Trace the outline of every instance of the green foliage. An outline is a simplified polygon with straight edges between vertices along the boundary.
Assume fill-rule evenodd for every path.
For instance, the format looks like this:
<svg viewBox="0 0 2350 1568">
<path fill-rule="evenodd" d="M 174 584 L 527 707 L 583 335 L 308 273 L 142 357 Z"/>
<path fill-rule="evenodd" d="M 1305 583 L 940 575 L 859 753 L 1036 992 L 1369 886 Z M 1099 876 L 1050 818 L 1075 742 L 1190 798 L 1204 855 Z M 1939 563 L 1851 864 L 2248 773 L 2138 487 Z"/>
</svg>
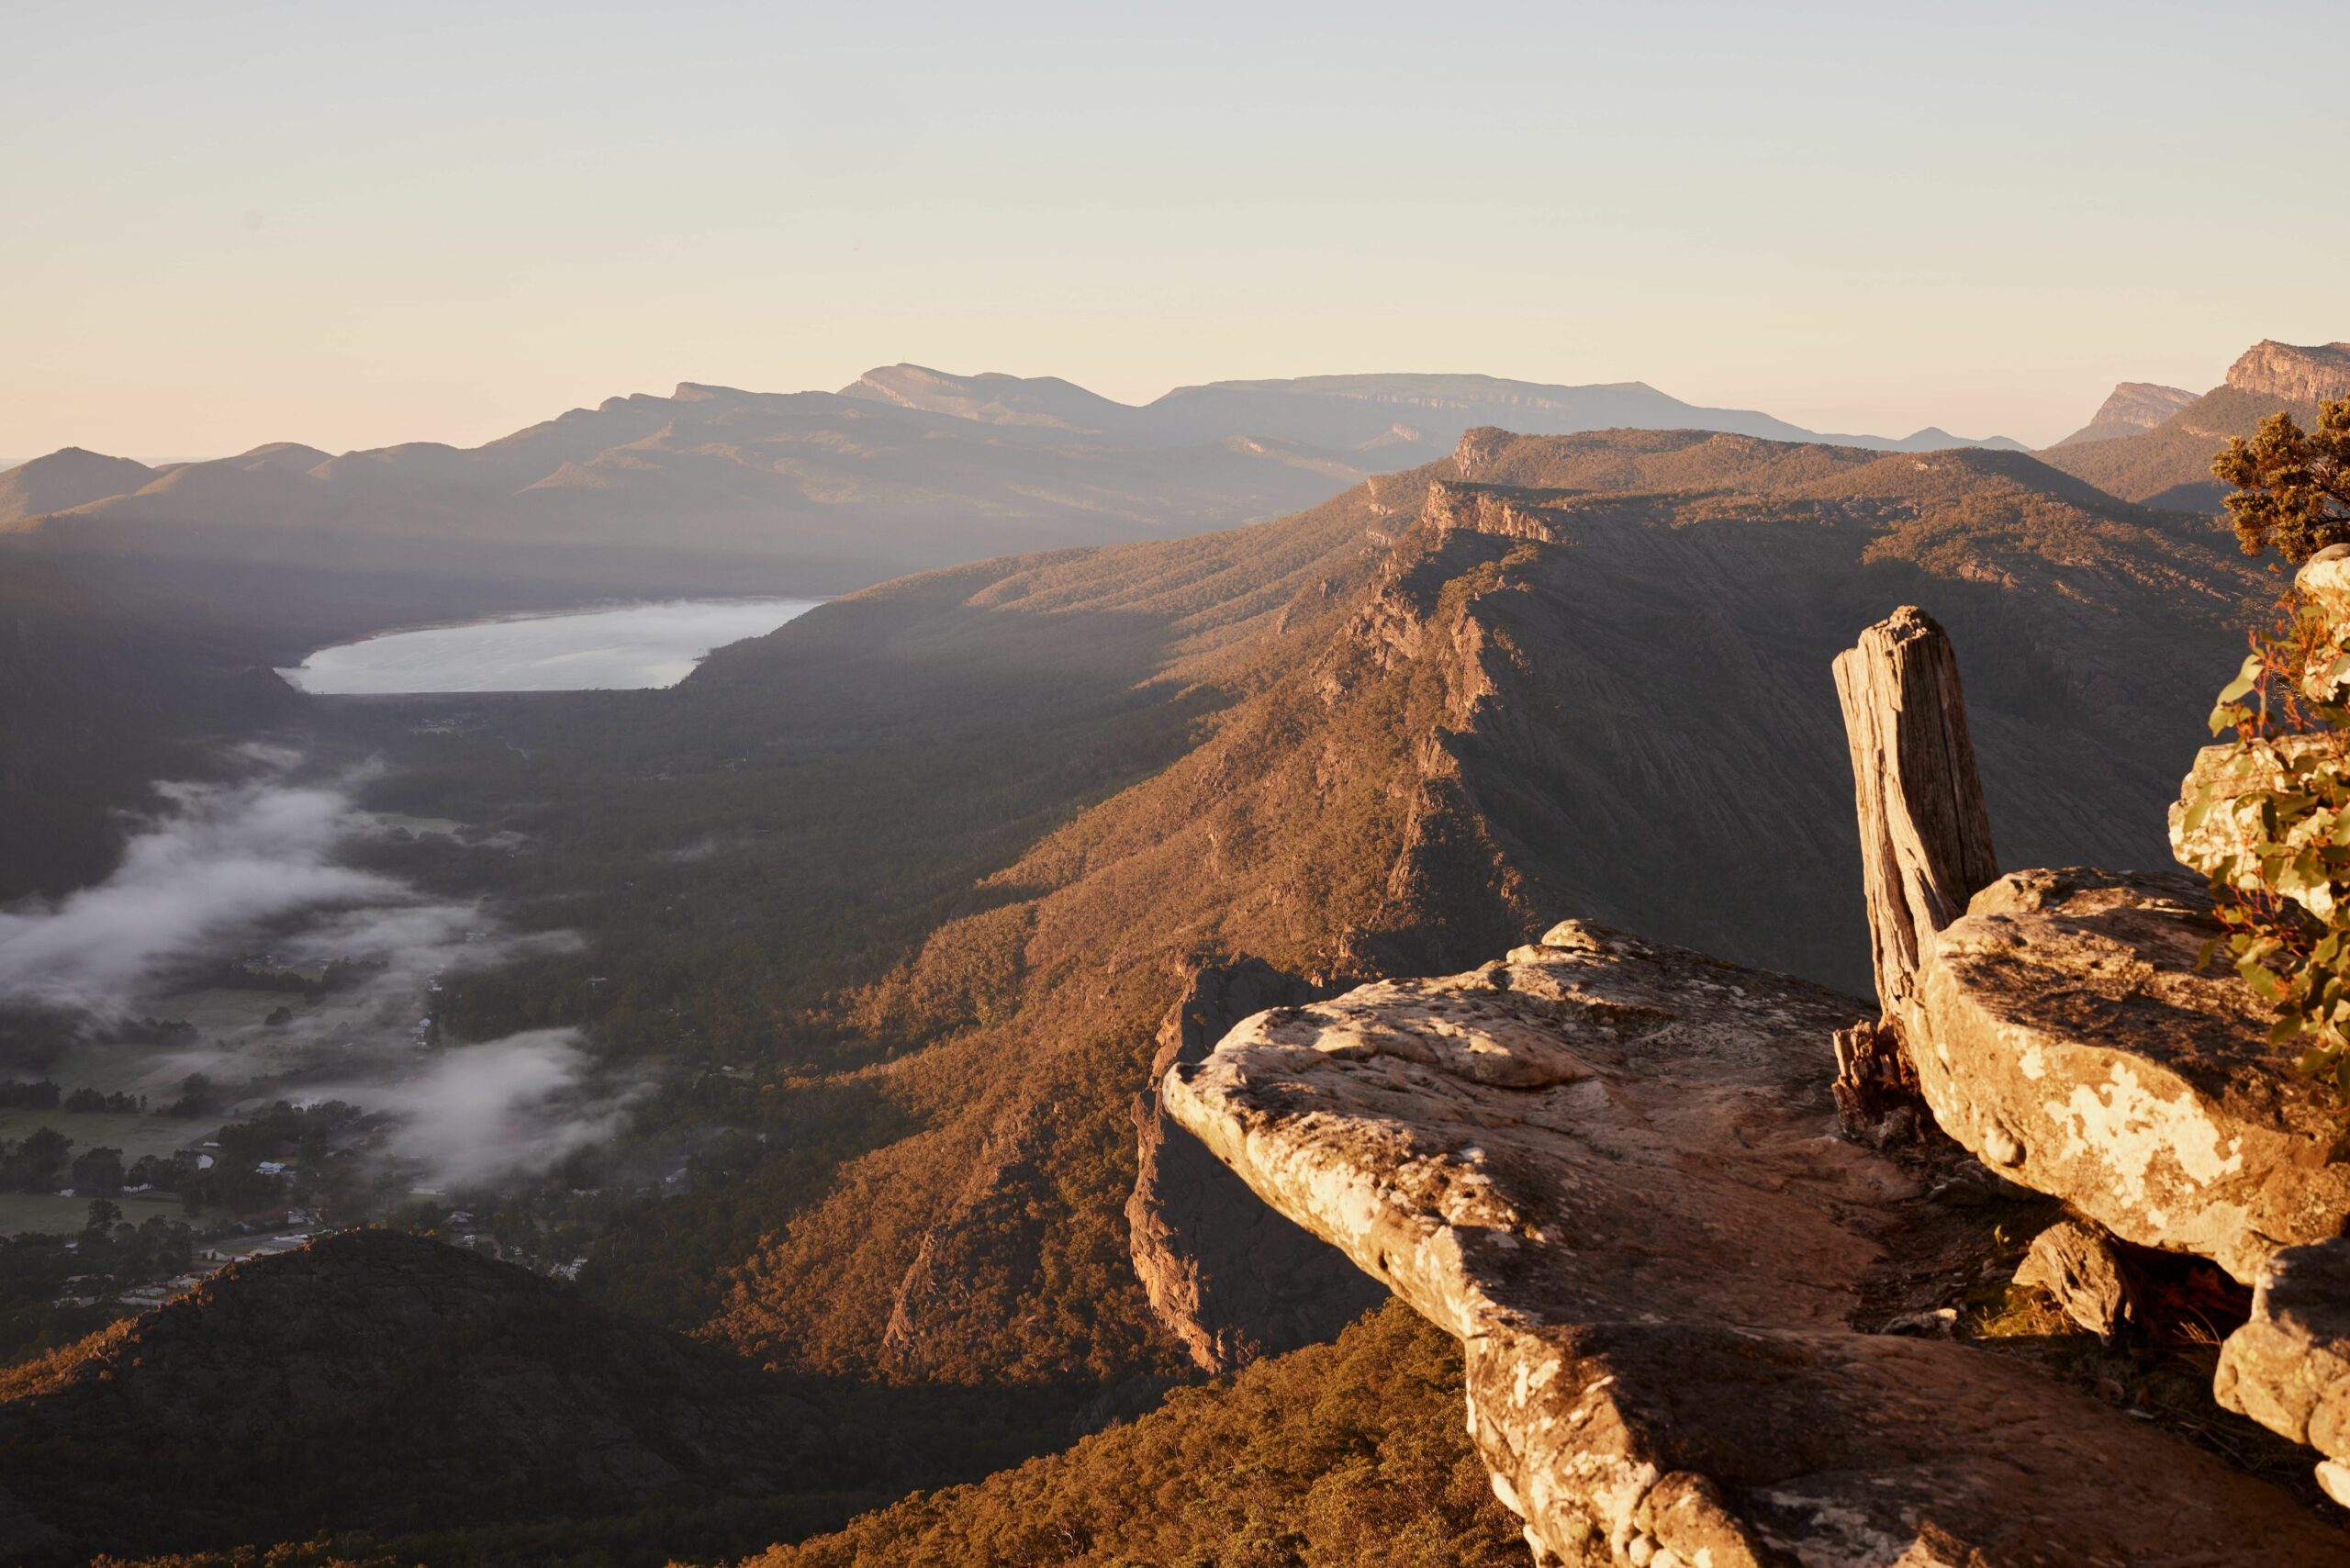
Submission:
<svg viewBox="0 0 2350 1568">
<path fill-rule="evenodd" d="M 2350 666 L 2329 620 L 2311 605 L 2288 608 L 2277 629 L 2257 635 L 2236 677 L 2221 693 L 2209 720 L 2212 734 L 2232 734 L 2220 762 L 2198 764 L 2182 802 L 2180 858 L 2210 879 L 2224 935 L 2206 947 L 2206 961 L 2223 948 L 2244 982 L 2276 1012 L 2271 1042 L 2300 1049 L 2300 1070 L 2350 1097 L 2350 709 L 2311 700 L 2300 683 L 2304 671 L 2322 670 L 2316 688 L 2337 690 Z"/>
<path fill-rule="evenodd" d="M 2300 563 L 2323 547 L 2350 542 L 2350 399 L 2322 403 L 2314 429 L 2305 433 L 2289 411 L 2271 414 L 2250 439 L 2234 436 L 2212 462 L 2213 476 L 2236 487 L 2225 502 L 2244 554 L 2253 555 L 2272 545 L 2288 562 Z"/>
</svg>

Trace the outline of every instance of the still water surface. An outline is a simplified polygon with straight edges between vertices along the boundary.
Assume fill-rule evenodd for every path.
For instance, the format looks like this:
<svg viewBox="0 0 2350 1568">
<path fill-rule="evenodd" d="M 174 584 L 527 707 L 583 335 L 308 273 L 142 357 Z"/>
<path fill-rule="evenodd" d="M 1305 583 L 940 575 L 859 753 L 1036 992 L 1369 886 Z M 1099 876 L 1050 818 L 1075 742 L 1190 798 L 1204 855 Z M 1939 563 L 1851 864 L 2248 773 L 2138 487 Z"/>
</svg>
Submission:
<svg viewBox="0 0 2350 1568">
<path fill-rule="evenodd" d="M 337 695 L 539 691 L 666 688 L 678 683 L 712 648 L 772 631 L 822 601 L 793 599 L 648 601 L 608 609 L 507 619 L 388 633 L 317 651 L 298 667 L 279 672 L 305 692 Z"/>
</svg>

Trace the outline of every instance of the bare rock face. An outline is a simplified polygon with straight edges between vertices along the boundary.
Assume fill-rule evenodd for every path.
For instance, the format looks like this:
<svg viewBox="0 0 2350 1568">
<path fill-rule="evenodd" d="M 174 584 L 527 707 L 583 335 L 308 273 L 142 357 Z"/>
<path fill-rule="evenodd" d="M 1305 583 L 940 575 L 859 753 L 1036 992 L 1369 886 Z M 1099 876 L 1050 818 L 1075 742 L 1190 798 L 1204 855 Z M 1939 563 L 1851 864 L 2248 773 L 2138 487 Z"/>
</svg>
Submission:
<svg viewBox="0 0 2350 1568">
<path fill-rule="evenodd" d="M 1923 978 L 1927 1047 L 1915 1053 L 1922 1092 L 1942 1128 L 2009 1180 L 2065 1200 L 2128 1242 L 2207 1257 L 2246 1283 L 2277 1248 L 2334 1237 L 2350 1215 L 2350 1167 L 2326 1161 L 2339 1131 L 2321 1093 L 2266 1042 L 2271 1019 L 2259 1001 L 2223 966 L 2198 972 L 2201 946 L 2217 931 L 2202 885 L 2180 874 L 2034 869 L 2008 875 L 1975 896 L 1965 916 L 1941 932 Z"/>
<path fill-rule="evenodd" d="M 1138 1181 L 1126 1206 L 1134 1266 L 1156 1313 L 1204 1372 L 1221 1375 L 1259 1358 L 1326 1340 L 1383 1297 L 1381 1288 L 1343 1255 L 1268 1205 L 1245 1182 L 1166 1114 L 1156 1086 L 1171 1068 L 1200 1063 L 1232 1025 L 1269 1007 L 1302 1004 L 1322 994 L 1316 988 L 1254 958 L 1201 967 L 1160 1027 L 1152 1083 L 1134 1105 L 1138 1142 Z"/>
<path fill-rule="evenodd" d="M 2342 1562 L 2350 1542 L 2273 1489 L 2002 1357 L 1952 1340 L 1857 1332 L 1860 1288 L 1922 1195 L 1888 1159 L 1835 1136 L 1823 1043 L 1860 1005 L 1819 989 L 1570 922 L 1487 969 L 1445 980 L 1375 983 L 1327 1002 L 1271 1010 L 1239 1025 L 1200 1064 L 1169 1071 L 1161 1092 L 1169 1113 L 1270 1203 L 1346 1253 L 1465 1345 L 1471 1429 L 1501 1499 L 1520 1515 L 1539 1562 L 1662 1568 L 1907 1568 L 2107 1563 Z"/>
<path fill-rule="evenodd" d="M 2300 403 L 2350 397 L 2350 342 L 2302 347 L 2266 340 L 2247 350 L 2227 371 L 2226 384 L 2236 389 Z"/>
</svg>

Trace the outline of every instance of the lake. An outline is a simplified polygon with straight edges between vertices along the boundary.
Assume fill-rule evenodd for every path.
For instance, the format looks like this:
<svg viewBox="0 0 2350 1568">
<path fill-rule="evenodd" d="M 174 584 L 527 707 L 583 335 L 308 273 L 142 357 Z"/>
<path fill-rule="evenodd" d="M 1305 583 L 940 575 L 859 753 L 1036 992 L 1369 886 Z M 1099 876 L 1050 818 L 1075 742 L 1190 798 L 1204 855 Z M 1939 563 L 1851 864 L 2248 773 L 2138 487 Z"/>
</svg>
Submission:
<svg viewBox="0 0 2350 1568">
<path fill-rule="evenodd" d="M 391 633 L 314 652 L 297 667 L 278 672 L 300 689 L 315 694 L 357 695 L 656 689 L 677 685 L 711 649 L 772 631 L 822 601 L 798 599 L 667 600 Z"/>
</svg>

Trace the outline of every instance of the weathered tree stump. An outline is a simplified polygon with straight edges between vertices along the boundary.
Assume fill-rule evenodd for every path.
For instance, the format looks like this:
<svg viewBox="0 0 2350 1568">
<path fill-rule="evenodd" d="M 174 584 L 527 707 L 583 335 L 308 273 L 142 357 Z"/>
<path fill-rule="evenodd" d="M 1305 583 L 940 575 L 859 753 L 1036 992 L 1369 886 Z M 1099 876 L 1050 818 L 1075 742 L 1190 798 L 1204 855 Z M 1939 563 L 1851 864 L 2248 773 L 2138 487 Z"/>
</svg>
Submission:
<svg viewBox="0 0 2350 1568">
<path fill-rule="evenodd" d="M 1935 934 L 1964 913 L 1972 896 L 1998 877 L 1953 646 L 1941 626 L 1917 606 L 1904 606 L 1869 629 L 1832 664 L 1852 759 L 1880 1021 L 1838 1033 L 1836 1100 L 1847 1128 L 1880 1142 L 1918 1115 L 1916 1077 L 1908 1057 L 1921 964 Z"/>
</svg>

